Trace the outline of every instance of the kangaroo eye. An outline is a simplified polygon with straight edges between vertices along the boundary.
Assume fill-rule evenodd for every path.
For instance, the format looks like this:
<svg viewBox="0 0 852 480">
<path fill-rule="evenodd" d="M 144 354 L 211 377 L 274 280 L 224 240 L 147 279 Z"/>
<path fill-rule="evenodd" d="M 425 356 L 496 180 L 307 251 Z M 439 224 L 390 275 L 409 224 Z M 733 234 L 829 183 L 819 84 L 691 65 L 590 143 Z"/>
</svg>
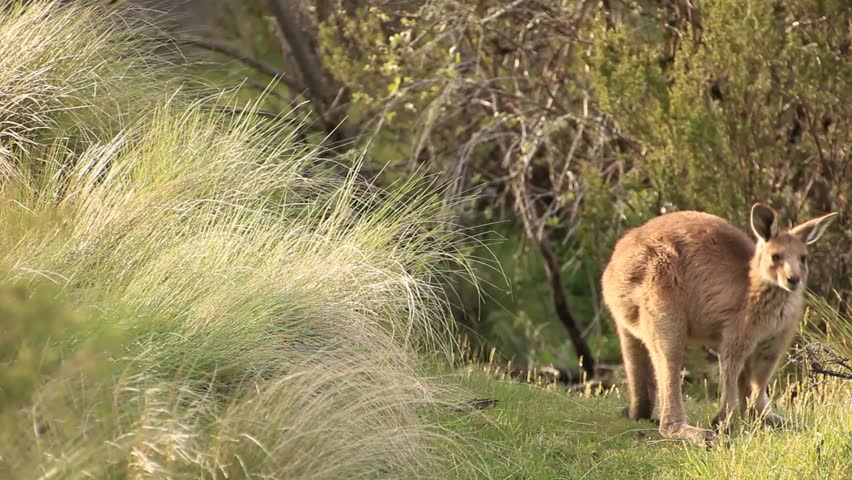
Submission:
<svg viewBox="0 0 852 480">
<path fill-rule="evenodd" d="M 802 255 L 800 258 L 801 263 L 806 263 L 807 259 L 807 257 L 806 255 Z"/>
<path fill-rule="evenodd" d="M 773 254 L 771 257 L 772 261 L 775 262 L 779 261 L 781 259 L 781 255 L 779 254 Z"/>
</svg>

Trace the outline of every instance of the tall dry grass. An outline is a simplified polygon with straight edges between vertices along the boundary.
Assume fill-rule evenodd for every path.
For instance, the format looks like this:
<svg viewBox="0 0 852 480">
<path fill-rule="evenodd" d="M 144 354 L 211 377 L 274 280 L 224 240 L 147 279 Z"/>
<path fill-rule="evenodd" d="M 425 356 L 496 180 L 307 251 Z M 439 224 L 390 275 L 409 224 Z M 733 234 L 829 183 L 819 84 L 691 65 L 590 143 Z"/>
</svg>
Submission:
<svg viewBox="0 0 852 480">
<path fill-rule="evenodd" d="M 157 18 L 151 11 L 105 9 L 102 2 L 65 2 L 40 0 L 31 2 L 13 0 L 2 5 L 3 26 L 0 38 L 0 155 L 7 156 L 37 145 L 39 140 L 59 138 L 89 140 L 102 139 L 139 120 L 161 97 L 171 95 L 180 83 L 187 89 L 195 89 L 199 83 L 175 76 L 174 62 L 178 52 L 155 39 L 159 36 L 151 22 Z M 153 49 L 162 50 L 156 55 L 150 54 Z"/>
<path fill-rule="evenodd" d="M 239 105 L 242 114 L 232 114 L 233 95 L 199 95 L 199 87 L 181 88 L 182 76 L 145 41 L 151 31 L 132 16 L 94 4 L 39 1 L 9 6 L 0 15 L 0 172 L 0 280 L 7 303 L 0 313 L 9 329 L 0 343 L 0 417 L 0 475 L 21 478 L 402 478 L 443 457 L 437 449 L 453 444 L 420 418 L 422 410 L 436 408 L 453 395 L 420 373 L 418 351 L 449 349 L 452 327 L 440 278 L 458 265 L 455 234 L 445 228 L 439 192 L 426 178 L 415 178 L 384 192 L 357 178 L 357 160 L 347 166 L 322 160 L 318 147 L 298 142 L 299 114 L 272 119 L 256 115 L 256 104 Z"/>
</svg>

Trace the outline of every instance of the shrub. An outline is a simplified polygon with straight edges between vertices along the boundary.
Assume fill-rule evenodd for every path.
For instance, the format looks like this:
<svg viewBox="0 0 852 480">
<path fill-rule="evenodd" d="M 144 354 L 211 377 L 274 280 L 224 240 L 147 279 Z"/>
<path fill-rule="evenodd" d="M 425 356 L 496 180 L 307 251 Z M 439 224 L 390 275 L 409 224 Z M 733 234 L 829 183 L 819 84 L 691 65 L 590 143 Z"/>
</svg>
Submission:
<svg viewBox="0 0 852 480">
<path fill-rule="evenodd" d="M 609 27 L 601 16 L 592 59 L 595 90 L 601 106 L 637 145 L 620 156 L 622 179 L 629 188 L 615 189 L 618 209 L 630 225 L 669 209 L 698 209 L 721 215 L 747 228 L 749 208 L 753 201 L 770 201 L 791 224 L 831 211 L 840 211 L 840 220 L 817 248 L 811 285 L 828 299 L 852 295 L 849 266 L 852 217 L 848 200 L 850 174 L 848 81 L 850 70 L 846 29 L 849 12 L 846 2 L 799 0 L 791 2 L 758 2 L 747 0 L 707 0 L 688 16 L 667 10 L 668 17 L 648 20 L 649 10 L 622 7 L 618 13 L 623 20 Z M 608 189 L 598 189 L 595 205 L 612 204 L 613 197 Z M 601 219 L 584 206 L 589 222 Z"/>
</svg>

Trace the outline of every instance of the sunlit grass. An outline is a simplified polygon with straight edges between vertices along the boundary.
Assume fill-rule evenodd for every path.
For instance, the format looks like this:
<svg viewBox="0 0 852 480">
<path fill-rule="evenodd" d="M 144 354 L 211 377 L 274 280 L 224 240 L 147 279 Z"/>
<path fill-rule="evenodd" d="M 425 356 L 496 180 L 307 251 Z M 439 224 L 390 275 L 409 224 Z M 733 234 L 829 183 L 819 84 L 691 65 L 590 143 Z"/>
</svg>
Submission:
<svg viewBox="0 0 852 480">
<path fill-rule="evenodd" d="M 384 191 L 358 177 L 358 156 L 328 160 L 320 148 L 300 140 L 300 112 L 272 119 L 253 114 L 258 104 L 238 105 L 243 114 L 231 114 L 235 96 L 186 88 L 165 59 L 151 51 L 149 27 L 95 6 L 38 1 L 8 7 L 0 17 L 0 323 L 0 478 L 843 478 L 849 475 L 852 400 L 848 383 L 834 378 L 819 386 L 794 378 L 773 392 L 780 412 L 792 420 L 788 429 L 774 430 L 742 421 L 710 452 L 660 438 L 653 423 L 628 421 L 618 414 L 626 401 L 619 389 L 602 396 L 502 381 L 472 366 L 448 375 L 425 376 L 424 357 L 458 360 L 442 277 L 465 266 L 456 249 L 460 238 L 448 226 L 438 184 L 418 176 Z M 849 351 L 850 319 L 814 301 L 802 338 L 830 343 L 842 354 Z M 714 401 L 691 397 L 686 402 L 692 421 L 707 426 L 716 408 Z M 460 408 L 461 390 L 498 401 L 494 408 L 482 411 Z"/>
<path fill-rule="evenodd" d="M 755 479 L 848 478 L 852 471 L 849 460 L 852 447 L 852 388 L 843 380 L 831 379 L 822 387 L 811 389 L 807 381 L 790 385 L 786 391 L 775 393 L 776 410 L 790 420 L 790 426 L 774 430 L 757 422 L 737 419 L 730 433 L 723 435 L 711 449 L 700 448 L 682 441 L 661 438 L 654 423 L 643 421 L 632 421 L 622 416 L 621 411 L 627 400 L 622 389 L 598 395 L 593 392 L 569 392 L 559 386 L 546 386 L 503 380 L 487 372 L 487 368 L 468 367 L 457 381 L 477 397 L 498 400 L 494 408 L 473 412 L 437 411 L 435 417 L 440 424 L 466 438 L 468 448 L 479 456 L 476 462 L 461 456 L 448 477 L 462 479 L 501 478 L 569 479 L 731 479 Z M 719 402 L 687 396 L 686 406 L 691 422 L 708 427 Z M 800 393 L 790 400 L 790 393 L 797 388 Z"/>
<path fill-rule="evenodd" d="M 441 430 L 423 421 L 419 414 L 454 398 L 449 389 L 421 374 L 418 351 L 449 353 L 453 337 L 441 277 L 458 268 L 457 237 L 447 226 L 439 189 L 429 178 L 417 177 L 383 191 L 358 177 L 359 158 L 325 159 L 319 147 L 298 141 L 299 112 L 272 120 L 255 114 L 257 104 L 239 105 L 241 114 L 231 114 L 234 96 L 181 89 L 166 80 L 170 67 L 141 40 L 148 32 L 144 25 L 130 26 L 117 13 L 87 4 L 60 7 L 54 2 L 38 1 L 10 7 L 0 16 L 0 100 L 5 127 L 0 134 L 0 171 L 0 281 L 8 298 L 0 356 L 0 418 L 0 476 L 8 478 L 255 478 L 405 478 L 415 468 L 442 463 L 435 446 L 450 448 Z"/>
<path fill-rule="evenodd" d="M 700 452 L 686 449 L 686 462 L 679 475 L 669 475 L 669 478 L 693 478 L 762 479 L 766 478 L 783 479 L 815 478 L 824 479 L 847 478 L 852 474 L 852 464 L 849 460 L 852 453 L 852 390 L 847 383 L 834 379 L 817 388 L 802 383 L 792 386 L 800 392 L 794 401 L 781 402 L 779 408 L 790 424 L 782 429 L 769 429 L 757 422 L 743 422 L 711 452 Z"/>
<path fill-rule="evenodd" d="M 132 13 L 103 7 L 106 2 L 82 1 L 71 5 L 41 0 L 30 2 L 14 0 L 3 4 L 0 35 L 0 156 L 6 157 L 37 145 L 40 140 L 65 137 L 73 142 L 107 138 L 126 126 L 134 124 L 165 96 L 170 96 L 180 84 L 185 89 L 196 89 L 197 82 L 189 82 L 173 64 L 174 52 L 169 53 L 166 45 L 154 41 L 156 30 L 144 19 L 151 16 L 139 9 Z M 161 49 L 157 56 L 149 53 L 155 48 Z M 0 174 L 9 175 L 15 172 L 5 169 Z"/>
</svg>

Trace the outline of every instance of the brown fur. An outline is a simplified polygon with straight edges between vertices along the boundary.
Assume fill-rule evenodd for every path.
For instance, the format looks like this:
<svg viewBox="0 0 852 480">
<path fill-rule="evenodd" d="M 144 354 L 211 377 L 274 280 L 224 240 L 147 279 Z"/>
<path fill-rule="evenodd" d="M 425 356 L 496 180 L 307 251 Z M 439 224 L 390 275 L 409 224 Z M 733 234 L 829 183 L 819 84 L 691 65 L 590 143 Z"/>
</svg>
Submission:
<svg viewBox="0 0 852 480">
<path fill-rule="evenodd" d="M 752 228 L 760 240 L 757 244 L 744 233 L 723 219 L 705 213 L 689 211 L 671 213 L 656 218 L 626 233 L 617 243 L 602 279 L 603 298 L 615 321 L 622 350 L 630 398 L 628 414 L 633 419 L 650 419 L 657 399 L 660 407 L 660 433 L 666 437 L 681 438 L 702 444 L 715 438 L 714 432 L 689 425 L 682 402 L 681 377 L 684 356 L 688 343 L 715 346 L 720 351 L 722 403 L 714 424 L 726 421 L 739 404 L 745 412 L 748 401 L 756 391 L 755 399 L 748 404 L 768 422 L 779 424 L 783 419 L 770 411 L 766 387 L 780 357 L 789 345 L 796 327 L 803 314 L 803 291 L 807 279 L 806 244 L 817 240 L 836 214 L 830 214 L 807 222 L 789 231 L 779 232 L 776 213 L 766 205 L 756 204 L 752 209 Z"/>
</svg>

